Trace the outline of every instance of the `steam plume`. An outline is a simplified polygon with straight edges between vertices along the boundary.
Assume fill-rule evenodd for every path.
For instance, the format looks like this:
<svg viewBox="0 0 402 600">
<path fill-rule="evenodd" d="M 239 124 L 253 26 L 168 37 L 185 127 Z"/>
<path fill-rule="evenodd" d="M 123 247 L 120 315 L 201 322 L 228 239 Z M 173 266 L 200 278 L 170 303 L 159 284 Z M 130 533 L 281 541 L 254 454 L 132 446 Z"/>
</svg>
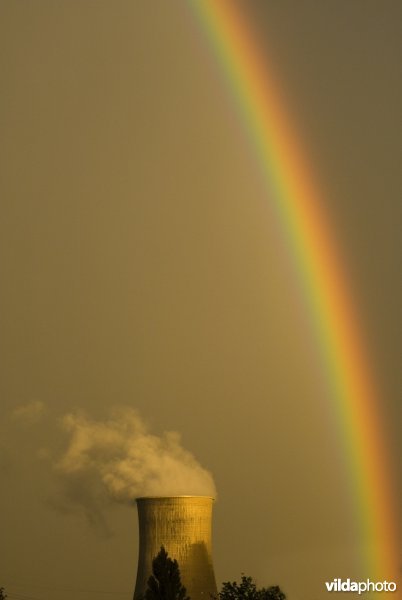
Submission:
<svg viewBox="0 0 402 600">
<path fill-rule="evenodd" d="M 135 410 L 127 408 L 121 408 L 115 410 L 107 421 L 96 421 L 79 414 L 66 414 L 62 421 L 63 426 L 70 436 L 68 448 L 56 466 L 59 472 L 74 481 L 86 479 L 89 483 L 95 478 L 107 495 L 109 499 L 124 503 L 131 503 L 135 497 L 141 496 L 178 495 L 217 495 L 211 474 L 200 465 L 192 454 L 181 446 L 179 433 L 173 432 L 165 432 L 159 437 L 149 433 L 143 421 Z"/>
</svg>

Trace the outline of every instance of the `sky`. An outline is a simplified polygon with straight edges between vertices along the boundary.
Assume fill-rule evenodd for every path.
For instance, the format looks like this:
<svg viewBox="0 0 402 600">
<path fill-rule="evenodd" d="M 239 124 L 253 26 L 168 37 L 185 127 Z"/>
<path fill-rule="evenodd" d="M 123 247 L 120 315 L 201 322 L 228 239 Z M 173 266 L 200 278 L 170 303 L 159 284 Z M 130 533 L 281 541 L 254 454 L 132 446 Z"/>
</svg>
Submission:
<svg viewBox="0 0 402 600">
<path fill-rule="evenodd" d="M 0 380 L 2 411 L 0 446 L 2 555 L 0 582 L 12 599 L 65 600 L 73 592 L 77 600 L 113 595 L 128 600 L 134 591 L 138 546 L 137 509 L 119 496 L 107 499 L 96 473 L 84 473 L 72 482 L 63 470 L 75 430 L 71 423 L 85 424 L 91 435 L 116 415 L 133 415 L 141 435 L 158 436 L 165 450 L 172 439 L 176 454 L 189 451 L 202 469 L 211 472 L 217 491 L 213 527 L 214 564 L 218 583 L 251 574 L 260 585 L 280 585 L 290 600 L 323 600 L 325 582 L 337 577 L 367 578 L 360 559 L 372 542 L 356 536 L 351 485 L 345 474 L 342 433 L 328 419 L 316 354 L 306 327 L 278 222 L 274 221 L 256 156 L 208 38 L 186 2 L 80 0 L 19 2 L 4 0 L 0 4 L 1 139 L 0 150 Z M 402 84 L 400 77 L 402 6 L 398 1 L 236 1 L 253 30 L 262 56 L 272 64 L 323 198 L 325 210 L 348 272 L 379 389 L 399 504 L 401 497 L 401 428 L 400 377 L 402 289 L 400 279 Z"/>
</svg>

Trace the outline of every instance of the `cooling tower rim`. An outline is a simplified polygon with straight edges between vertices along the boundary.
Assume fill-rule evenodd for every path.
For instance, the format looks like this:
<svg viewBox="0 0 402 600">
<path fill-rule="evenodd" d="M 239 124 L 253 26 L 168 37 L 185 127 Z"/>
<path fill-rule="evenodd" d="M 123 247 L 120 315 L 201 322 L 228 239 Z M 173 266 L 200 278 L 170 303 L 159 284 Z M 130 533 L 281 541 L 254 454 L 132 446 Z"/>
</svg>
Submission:
<svg viewBox="0 0 402 600">
<path fill-rule="evenodd" d="M 197 498 L 210 499 L 215 502 L 215 497 L 210 495 L 160 495 L 158 496 L 154 495 L 152 496 L 144 496 L 136 497 L 135 499 L 136 501 L 147 500 L 165 500 L 169 499 L 190 498 Z"/>
</svg>

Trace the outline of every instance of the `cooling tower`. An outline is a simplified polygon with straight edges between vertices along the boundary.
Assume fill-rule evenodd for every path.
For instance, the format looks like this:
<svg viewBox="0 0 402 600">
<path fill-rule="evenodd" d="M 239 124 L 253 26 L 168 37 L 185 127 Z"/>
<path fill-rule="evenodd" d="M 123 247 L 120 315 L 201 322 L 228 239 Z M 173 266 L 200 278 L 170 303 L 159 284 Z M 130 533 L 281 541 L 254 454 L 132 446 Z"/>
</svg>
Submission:
<svg viewBox="0 0 402 600">
<path fill-rule="evenodd" d="M 217 595 L 217 590 L 212 562 L 211 541 L 211 527 L 213 498 L 204 496 L 175 496 L 171 497 L 145 497 L 137 499 L 139 526 L 139 551 L 137 577 L 134 595 L 134 600 L 140 600 L 147 587 L 147 582 L 152 572 L 152 560 L 159 553 L 161 546 L 164 546 L 170 558 L 177 560 L 180 570 L 182 584 L 186 587 L 187 595 L 193 600 L 210 600 L 210 594 Z"/>
</svg>

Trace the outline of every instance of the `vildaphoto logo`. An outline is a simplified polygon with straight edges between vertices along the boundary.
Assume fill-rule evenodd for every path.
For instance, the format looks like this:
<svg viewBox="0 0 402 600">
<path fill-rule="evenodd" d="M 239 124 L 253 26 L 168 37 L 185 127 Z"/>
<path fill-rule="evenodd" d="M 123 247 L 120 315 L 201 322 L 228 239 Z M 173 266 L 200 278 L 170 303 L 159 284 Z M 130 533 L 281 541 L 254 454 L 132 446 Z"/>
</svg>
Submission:
<svg viewBox="0 0 402 600">
<path fill-rule="evenodd" d="M 395 582 L 381 581 L 374 582 L 369 579 L 365 581 L 351 581 L 350 578 L 343 580 L 339 578 L 335 578 L 332 582 L 325 582 L 326 587 L 328 592 L 356 592 L 360 594 L 371 591 L 382 592 L 384 591 L 389 592 L 396 592 L 397 586 Z"/>
</svg>

